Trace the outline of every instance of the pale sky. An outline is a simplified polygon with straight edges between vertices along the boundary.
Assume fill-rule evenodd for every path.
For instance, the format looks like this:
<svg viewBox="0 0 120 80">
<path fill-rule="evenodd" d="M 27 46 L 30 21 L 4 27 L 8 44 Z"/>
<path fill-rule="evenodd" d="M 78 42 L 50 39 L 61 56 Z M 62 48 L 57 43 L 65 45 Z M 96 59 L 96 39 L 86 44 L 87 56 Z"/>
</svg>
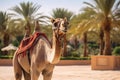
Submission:
<svg viewBox="0 0 120 80">
<path fill-rule="evenodd" d="M 51 14 L 53 9 L 58 8 L 64 8 L 74 12 L 75 14 L 79 13 L 81 8 L 86 5 L 83 4 L 84 1 L 89 2 L 92 0 L 0 0 L 0 11 L 8 11 L 8 9 L 11 9 L 9 8 L 16 6 L 14 5 L 18 5 L 20 2 L 29 2 L 27 1 L 32 2 L 35 4 L 40 4 L 42 6 L 39 11 L 45 14 L 50 15 Z"/>
</svg>

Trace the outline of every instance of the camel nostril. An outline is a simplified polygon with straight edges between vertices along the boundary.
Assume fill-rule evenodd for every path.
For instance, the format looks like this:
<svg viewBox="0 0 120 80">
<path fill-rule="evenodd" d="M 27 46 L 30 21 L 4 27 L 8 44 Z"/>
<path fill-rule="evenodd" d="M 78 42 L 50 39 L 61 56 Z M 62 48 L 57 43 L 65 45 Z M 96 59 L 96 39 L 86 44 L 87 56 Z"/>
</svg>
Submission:
<svg viewBox="0 0 120 80">
<path fill-rule="evenodd" d="M 66 32 L 67 32 L 67 30 L 63 30 Z"/>
</svg>

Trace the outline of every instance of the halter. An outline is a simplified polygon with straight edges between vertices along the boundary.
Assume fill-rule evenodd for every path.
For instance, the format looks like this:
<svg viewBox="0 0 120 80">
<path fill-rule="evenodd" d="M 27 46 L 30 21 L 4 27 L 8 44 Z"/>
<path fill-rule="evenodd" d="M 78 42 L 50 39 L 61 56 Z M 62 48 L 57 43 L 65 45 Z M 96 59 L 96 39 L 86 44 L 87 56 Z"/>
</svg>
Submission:
<svg viewBox="0 0 120 80">
<path fill-rule="evenodd" d="M 57 26 L 56 27 L 53 23 L 52 28 L 55 34 L 56 39 L 59 41 L 60 41 L 60 38 L 58 34 L 60 30 L 60 25 L 62 21 L 63 20 L 58 21 Z M 57 32 L 54 31 L 57 30 Z"/>
</svg>

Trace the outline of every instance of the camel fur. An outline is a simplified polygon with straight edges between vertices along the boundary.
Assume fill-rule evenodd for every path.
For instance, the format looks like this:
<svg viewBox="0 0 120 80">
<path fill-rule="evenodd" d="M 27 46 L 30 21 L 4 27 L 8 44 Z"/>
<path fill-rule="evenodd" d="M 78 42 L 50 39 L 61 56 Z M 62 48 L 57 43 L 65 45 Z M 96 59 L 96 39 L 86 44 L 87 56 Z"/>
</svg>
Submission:
<svg viewBox="0 0 120 80">
<path fill-rule="evenodd" d="M 66 34 L 67 30 L 68 23 L 66 18 L 64 19 L 59 18 L 55 19 L 51 19 L 53 32 L 52 46 L 51 48 L 51 44 L 42 36 L 41 37 L 38 41 L 36 45 L 31 49 L 30 50 L 30 62 L 31 62 L 29 65 L 28 56 L 29 55 L 27 55 L 23 57 L 22 58 L 22 54 L 17 55 L 17 51 L 15 52 L 13 60 L 13 64 L 14 70 L 15 80 L 21 80 L 22 74 L 24 75 L 24 80 L 38 80 L 40 74 L 42 73 L 43 77 L 43 80 L 51 80 L 53 72 L 53 70 L 55 66 L 55 64 L 57 64 L 60 60 L 61 52 L 60 54 L 62 43 L 63 43 L 61 39 L 63 39 L 65 34 Z"/>
</svg>

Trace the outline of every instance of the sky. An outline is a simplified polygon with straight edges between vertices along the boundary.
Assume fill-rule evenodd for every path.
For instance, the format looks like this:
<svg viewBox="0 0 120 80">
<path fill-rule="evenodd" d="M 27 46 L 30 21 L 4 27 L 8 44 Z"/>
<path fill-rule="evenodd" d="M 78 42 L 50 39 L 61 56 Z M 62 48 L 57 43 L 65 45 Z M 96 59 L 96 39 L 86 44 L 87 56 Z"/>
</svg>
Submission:
<svg viewBox="0 0 120 80">
<path fill-rule="evenodd" d="M 0 11 L 9 11 L 9 9 L 17 5 L 19 5 L 19 3 L 24 2 L 29 2 L 27 1 L 32 2 L 35 4 L 41 5 L 41 7 L 39 11 L 43 13 L 43 14 L 50 15 L 51 14 L 53 9 L 58 8 L 64 8 L 69 10 L 70 11 L 74 12 L 75 14 L 79 13 L 81 8 L 85 6 L 86 5 L 82 3 L 84 2 L 88 2 L 89 1 L 90 2 L 92 0 L 0 0 Z"/>
</svg>

